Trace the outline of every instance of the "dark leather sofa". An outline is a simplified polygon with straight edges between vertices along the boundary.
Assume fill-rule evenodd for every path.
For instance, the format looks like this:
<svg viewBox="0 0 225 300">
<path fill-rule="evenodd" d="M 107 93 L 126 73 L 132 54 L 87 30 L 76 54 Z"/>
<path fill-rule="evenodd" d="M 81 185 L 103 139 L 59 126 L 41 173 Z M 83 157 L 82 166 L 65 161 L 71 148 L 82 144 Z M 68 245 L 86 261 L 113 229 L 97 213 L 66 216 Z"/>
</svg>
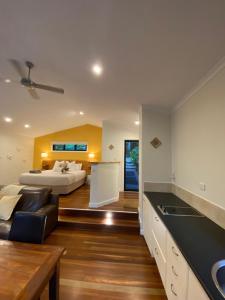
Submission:
<svg viewBox="0 0 225 300">
<path fill-rule="evenodd" d="M 42 243 L 45 238 L 50 234 L 57 224 L 58 220 L 58 206 L 59 196 L 51 193 L 51 189 L 44 187 L 32 187 L 28 186 L 23 188 L 20 192 L 22 196 L 16 206 L 12 215 L 11 219 L 7 221 L 0 220 L 0 239 L 12 240 L 15 241 L 37 243 Z"/>
</svg>

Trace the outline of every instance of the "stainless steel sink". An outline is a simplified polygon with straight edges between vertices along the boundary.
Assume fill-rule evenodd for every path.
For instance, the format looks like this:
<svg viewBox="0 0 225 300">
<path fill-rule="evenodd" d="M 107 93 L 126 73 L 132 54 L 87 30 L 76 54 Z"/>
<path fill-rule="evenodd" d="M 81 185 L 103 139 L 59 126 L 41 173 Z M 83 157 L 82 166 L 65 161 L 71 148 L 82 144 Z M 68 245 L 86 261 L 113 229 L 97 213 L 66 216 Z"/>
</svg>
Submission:
<svg viewBox="0 0 225 300">
<path fill-rule="evenodd" d="M 181 216 L 194 217 L 204 217 L 204 216 L 192 207 L 188 206 L 182 207 L 184 206 L 179 206 L 163 205 L 159 205 L 157 206 L 160 211 L 163 215 Z"/>
<path fill-rule="evenodd" d="M 217 288 L 223 297 L 224 299 L 225 297 L 225 259 L 217 262 L 213 265 L 211 272 L 213 280 Z"/>
</svg>

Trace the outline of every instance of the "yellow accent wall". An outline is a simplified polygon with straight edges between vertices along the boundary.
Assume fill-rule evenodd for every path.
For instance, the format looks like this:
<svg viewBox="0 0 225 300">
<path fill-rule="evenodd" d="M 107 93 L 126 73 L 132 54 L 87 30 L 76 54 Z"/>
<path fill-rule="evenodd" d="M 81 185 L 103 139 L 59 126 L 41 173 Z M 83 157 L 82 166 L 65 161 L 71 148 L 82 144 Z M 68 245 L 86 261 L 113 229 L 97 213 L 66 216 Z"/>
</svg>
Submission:
<svg viewBox="0 0 225 300">
<path fill-rule="evenodd" d="M 43 160 L 54 160 L 58 159 L 63 160 L 77 160 L 75 159 L 84 160 L 89 160 L 88 153 L 94 153 L 95 155 L 94 161 L 101 161 L 102 136 L 102 128 L 88 124 L 60 131 L 50 134 L 44 136 L 36 137 L 34 141 L 34 152 L 33 167 L 36 169 L 40 169 L 42 164 L 42 160 L 41 155 L 42 152 L 48 152 L 48 157 Z M 88 142 L 88 152 L 52 152 L 51 146 L 53 142 Z"/>
</svg>

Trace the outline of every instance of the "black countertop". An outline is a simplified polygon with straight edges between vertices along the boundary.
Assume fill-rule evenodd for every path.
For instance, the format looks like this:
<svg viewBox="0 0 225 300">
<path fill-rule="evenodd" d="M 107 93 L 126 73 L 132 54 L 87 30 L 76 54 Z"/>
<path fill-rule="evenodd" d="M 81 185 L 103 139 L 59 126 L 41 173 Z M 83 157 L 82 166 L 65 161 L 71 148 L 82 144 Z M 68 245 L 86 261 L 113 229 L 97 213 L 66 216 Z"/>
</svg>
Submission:
<svg viewBox="0 0 225 300">
<path fill-rule="evenodd" d="M 223 229 L 206 217 L 178 216 L 163 215 L 157 207 L 159 205 L 173 205 L 190 206 L 172 193 L 145 192 L 145 194 L 172 236 L 178 247 L 201 284 L 211 300 L 224 300 L 224 299 L 215 286 L 211 276 L 211 269 L 214 263 L 221 259 L 225 259 L 225 230 Z"/>
</svg>

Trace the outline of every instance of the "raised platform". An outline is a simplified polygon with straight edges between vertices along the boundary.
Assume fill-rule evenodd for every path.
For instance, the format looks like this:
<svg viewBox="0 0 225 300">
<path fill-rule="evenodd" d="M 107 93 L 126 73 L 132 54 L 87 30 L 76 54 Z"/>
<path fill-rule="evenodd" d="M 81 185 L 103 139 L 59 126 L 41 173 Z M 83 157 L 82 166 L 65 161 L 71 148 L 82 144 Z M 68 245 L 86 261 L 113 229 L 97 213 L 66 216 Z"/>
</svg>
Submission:
<svg viewBox="0 0 225 300">
<path fill-rule="evenodd" d="M 60 198 L 60 208 L 75 209 L 87 209 L 96 210 L 96 208 L 89 208 L 90 194 L 90 187 L 87 185 L 83 185 L 83 186 L 79 188 L 73 192 L 67 195 L 61 195 Z M 111 204 L 107 205 L 97 208 L 97 210 L 106 210 L 115 211 L 134 212 L 138 213 L 139 193 L 137 192 L 120 192 L 118 201 Z"/>
</svg>

